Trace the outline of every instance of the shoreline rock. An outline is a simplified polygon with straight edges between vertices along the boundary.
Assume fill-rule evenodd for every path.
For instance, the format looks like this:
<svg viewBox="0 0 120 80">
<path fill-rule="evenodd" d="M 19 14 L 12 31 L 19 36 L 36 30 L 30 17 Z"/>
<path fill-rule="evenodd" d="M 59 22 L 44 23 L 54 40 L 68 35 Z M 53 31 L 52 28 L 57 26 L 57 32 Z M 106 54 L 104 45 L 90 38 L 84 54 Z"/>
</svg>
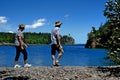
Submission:
<svg viewBox="0 0 120 80">
<path fill-rule="evenodd" d="M 92 66 L 93 67 L 89 66 L 67 66 L 61 67 L 63 66 L 58 67 L 42 66 L 38 66 L 40 67 L 36 67 L 24 68 L 25 67 L 20 68 L 16 68 L 16 69 L 9 67 L 0 67 L 0 80 L 120 80 L 120 66 L 102 66 L 98 67 Z"/>
</svg>

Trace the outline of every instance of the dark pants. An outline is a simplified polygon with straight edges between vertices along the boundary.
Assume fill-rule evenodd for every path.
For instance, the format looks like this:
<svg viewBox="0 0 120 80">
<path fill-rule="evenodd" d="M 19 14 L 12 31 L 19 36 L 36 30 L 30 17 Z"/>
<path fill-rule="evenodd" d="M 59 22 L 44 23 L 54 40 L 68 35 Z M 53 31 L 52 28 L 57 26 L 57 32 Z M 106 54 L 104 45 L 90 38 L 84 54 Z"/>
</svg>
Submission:
<svg viewBox="0 0 120 80">
<path fill-rule="evenodd" d="M 52 44 L 51 47 L 51 54 L 54 55 L 55 55 L 56 51 L 60 52 L 60 51 L 56 44 Z"/>
<path fill-rule="evenodd" d="M 25 48 L 24 49 L 23 51 L 20 46 L 15 46 L 16 48 L 16 54 L 15 61 L 18 61 L 20 54 L 20 52 L 22 52 L 24 56 L 24 61 L 27 60 L 27 52 Z"/>
</svg>

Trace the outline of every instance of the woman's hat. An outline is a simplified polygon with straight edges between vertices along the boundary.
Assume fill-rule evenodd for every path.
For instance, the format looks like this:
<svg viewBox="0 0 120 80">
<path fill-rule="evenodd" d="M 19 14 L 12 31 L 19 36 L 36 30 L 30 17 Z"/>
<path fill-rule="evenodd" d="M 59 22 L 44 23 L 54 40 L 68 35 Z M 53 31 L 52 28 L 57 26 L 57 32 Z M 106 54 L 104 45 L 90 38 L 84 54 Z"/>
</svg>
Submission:
<svg viewBox="0 0 120 80">
<path fill-rule="evenodd" d="M 55 26 L 58 26 L 62 24 L 60 21 L 56 21 L 55 24 Z"/>
<path fill-rule="evenodd" d="M 26 27 L 24 26 L 26 25 L 22 24 L 17 25 L 19 26 L 19 29 L 24 29 Z"/>
</svg>

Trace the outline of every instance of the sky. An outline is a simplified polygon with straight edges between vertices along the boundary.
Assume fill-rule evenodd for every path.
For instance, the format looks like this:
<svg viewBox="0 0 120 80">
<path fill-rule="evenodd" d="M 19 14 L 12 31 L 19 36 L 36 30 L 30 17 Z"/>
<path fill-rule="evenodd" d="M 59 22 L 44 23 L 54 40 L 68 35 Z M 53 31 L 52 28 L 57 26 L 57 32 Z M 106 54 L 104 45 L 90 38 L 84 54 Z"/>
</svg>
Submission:
<svg viewBox="0 0 120 80">
<path fill-rule="evenodd" d="M 64 35 L 68 35 L 72 36 L 75 40 L 75 43 L 78 44 L 85 44 L 88 38 L 87 34 L 92 30 L 92 27 L 94 27 L 97 29 L 99 29 L 100 25 L 105 23 L 106 22 L 106 18 L 103 14 L 103 10 L 105 9 L 105 2 L 108 0 L 0 0 L 0 32 L 9 32 L 14 33 L 17 31 L 19 23 L 20 24 L 24 24 L 26 27 L 27 28 L 23 31 L 26 32 L 33 32 L 40 33 L 38 32 L 47 33 L 51 33 L 51 31 L 54 26 L 56 21 L 60 21 L 64 24 L 62 24 L 60 29 L 60 33 L 63 37 Z"/>
</svg>

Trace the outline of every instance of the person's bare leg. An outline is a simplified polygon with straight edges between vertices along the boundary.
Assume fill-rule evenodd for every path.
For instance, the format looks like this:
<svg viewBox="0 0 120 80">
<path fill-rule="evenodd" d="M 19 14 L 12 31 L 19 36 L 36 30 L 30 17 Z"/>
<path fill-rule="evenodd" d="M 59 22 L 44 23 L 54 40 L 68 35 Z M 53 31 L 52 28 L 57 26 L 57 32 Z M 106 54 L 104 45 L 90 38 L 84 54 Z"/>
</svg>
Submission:
<svg viewBox="0 0 120 80">
<path fill-rule="evenodd" d="M 59 61 L 63 53 L 61 51 L 58 55 L 57 59 L 56 60 L 56 65 L 59 66 L 60 66 L 60 65 Z"/>
<path fill-rule="evenodd" d="M 24 64 L 28 63 L 27 62 L 27 60 L 24 60 Z"/>
<path fill-rule="evenodd" d="M 62 48 L 61 47 L 58 55 L 58 56 L 56 60 L 56 62 L 60 62 L 59 61 L 64 52 Z"/>
<path fill-rule="evenodd" d="M 18 61 L 15 61 L 15 64 L 18 64 Z"/>
<path fill-rule="evenodd" d="M 52 60 L 54 66 L 55 64 L 55 55 L 52 55 Z"/>
<path fill-rule="evenodd" d="M 61 51 L 58 55 L 58 56 L 56 60 L 56 62 L 60 62 L 59 61 L 62 55 Z"/>
</svg>

